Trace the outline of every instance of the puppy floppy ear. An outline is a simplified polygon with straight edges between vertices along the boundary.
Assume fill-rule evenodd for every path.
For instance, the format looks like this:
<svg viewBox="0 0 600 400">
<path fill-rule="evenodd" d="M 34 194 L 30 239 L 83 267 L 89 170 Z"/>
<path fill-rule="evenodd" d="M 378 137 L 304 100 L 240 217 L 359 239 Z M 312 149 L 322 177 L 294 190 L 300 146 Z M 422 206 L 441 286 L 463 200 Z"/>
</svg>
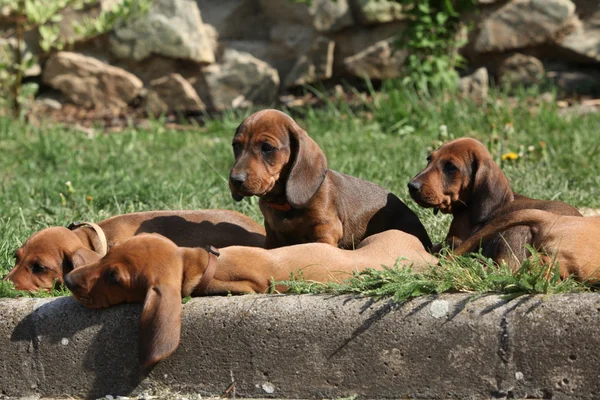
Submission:
<svg viewBox="0 0 600 400">
<path fill-rule="evenodd" d="M 82 247 L 73 253 L 74 254 L 70 257 L 67 256 L 63 265 L 63 276 L 72 270 L 97 261 L 101 259 L 99 254 L 87 248 Z"/>
<path fill-rule="evenodd" d="M 315 141 L 302 129 L 293 121 L 288 128 L 293 150 L 295 146 L 295 157 L 288 176 L 286 186 L 286 197 L 288 202 L 292 207 L 299 208 L 307 204 L 317 191 L 325 178 L 327 171 L 327 160 L 323 152 Z"/>
<path fill-rule="evenodd" d="M 478 160 L 475 156 L 472 167 L 474 176 L 471 191 L 471 197 L 469 202 L 470 216 L 471 223 L 476 224 L 482 223 L 486 221 L 507 201 L 511 200 L 514 196 L 508 180 L 497 164 L 492 159 Z"/>
<path fill-rule="evenodd" d="M 181 282 L 178 284 L 161 284 L 150 287 L 147 292 L 141 317 L 140 326 L 140 345 L 139 360 L 141 365 L 145 368 L 149 368 L 153 366 L 158 362 L 168 357 L 177 349 L 180 339 L 182 309 Z"/>
</svg>

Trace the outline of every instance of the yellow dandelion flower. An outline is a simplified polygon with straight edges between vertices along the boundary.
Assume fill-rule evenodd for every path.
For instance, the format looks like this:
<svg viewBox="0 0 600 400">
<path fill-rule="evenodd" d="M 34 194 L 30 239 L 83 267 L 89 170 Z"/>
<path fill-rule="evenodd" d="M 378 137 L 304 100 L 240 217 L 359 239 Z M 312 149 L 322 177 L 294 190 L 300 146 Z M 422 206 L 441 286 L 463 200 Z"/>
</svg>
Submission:
<svg viewBox="0 0 600 400">
<path fill-rule="evenodd" d="M 519 158 L 518 154 L 517 154 L 513 152 L 509 152 L 502 155 L 501 159 L 504 161 L 509 160 L 515 160 Z"/>
<path fill-rule="evenodd" d="M 93 201 L 93 196 L 89 195 L 86 196 L 86 200 L 89 204 L 90 203 Z"/>
</svg>

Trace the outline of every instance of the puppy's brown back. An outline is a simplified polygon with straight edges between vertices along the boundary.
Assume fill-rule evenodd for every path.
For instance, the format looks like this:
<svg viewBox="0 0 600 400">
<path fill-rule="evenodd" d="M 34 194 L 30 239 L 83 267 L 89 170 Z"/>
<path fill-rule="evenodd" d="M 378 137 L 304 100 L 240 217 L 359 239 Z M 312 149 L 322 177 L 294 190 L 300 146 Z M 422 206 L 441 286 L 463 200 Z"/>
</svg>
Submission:
<svg viewBox="0 0 600 400">
<path fill-rule="evenodd" d="M 100 222 L 100 227 L 104 230 L 111 243 L 118 243 L 128 238 L 141 233 L 158 233 L 168 238 L 181 247 L 202 247 L 208 245 L 223 247 L 234 245 L 257 247 L 264 247 L 265 231 L 263 227 L 247 216 L 236 211 L 215 209 L 208 210 L 185 210 L 140 212 L 116 216 Z"/>
<path fill-rule="evenodd" d="M 530 254 L 526 247 L 527 244 L 532 244 L 532 235 L 529 227 L 517 226 L 506 230 L 502 235 L 497 235 L 485 243 L 482 248 L 482 252 L 485 256 L 493 258 L 497 262 L 504 260 L 514 267 L 520 265 Z M 498 217 L 505 215 L 514 211 L 525 210 L 540 210 L 559 215 L 582 217 L 577 209 L 565 203 L 557 201 L 540 200 L 534 199 L 515 193 L 515 200 L 500 208 L 493 216 L 490 221 Z"/>
<path fill-rule="evenodd" d="M 414 212 L 396 196 L 392 193 L 371 182 L 330 170 L 326 175 L 331 182 L 338 190 L 335 201 L 344 229 L 344 234 L 340 244 L 340 248 L 353 248 L 362 240 L 371 235 L 391 229 L 401 230 L 417 237 L 426 248 L 431 248 L 431 241 L 424 227 Z"/>
<path fill-rule="evenodd" d="M 550 212 L 558 215 L 573 216 L 582 216 L 580 212 L 574 207 L 566 203 L 558 201 L 539 200 L 530 198 L 516 193 L 514 193 L 515 198 L 513 202 L 509 203 L 500 210 L 498 214 L 505 213 L 525 209 L 535 209 Z"/>
</svg>

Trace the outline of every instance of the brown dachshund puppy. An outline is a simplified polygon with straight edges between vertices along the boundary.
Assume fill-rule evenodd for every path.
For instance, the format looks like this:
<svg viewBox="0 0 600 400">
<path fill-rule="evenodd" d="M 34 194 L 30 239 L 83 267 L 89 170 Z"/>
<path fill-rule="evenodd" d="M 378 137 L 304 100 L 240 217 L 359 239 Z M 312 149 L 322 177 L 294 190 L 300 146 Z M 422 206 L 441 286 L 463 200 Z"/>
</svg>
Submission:
<svg viewBox="0 0 600 400">
<path fill-rule="evenodd" d="M 169 356 L 177 347 L 179 343 L 182 308 L 181 299 L 186 296 L 219 295 L 268 292 L 273 281 L 288 280 L 291 273 L 301 272 L 303 279 L 324 282 L 338 281 L 350 277 L 353 272 L 368 268 L 380 269 L 384 265 L 393 266 L 397 261 L 402 265 L 412 265 L 415 270 L 421 271 L 431 264 L 435 264 L 439 261 L 428 253 L 416 237 L 397 230 L 391 230 L 368 237 L 354 250 L 344 250 L 322 243 L 303 244 L 270 250 L 237 246 L 222 248 L 218 257 L 215 250 L 195 249 L 178 247 L 171 241 L 159 235 L 147 234 L 136 236 L 112 248 L 104 258 L 74 270 L 65 276 L 65 283 L 78 301 L 90 308 L 106 307 L 127 302 L 144 303 L 141 319 L 140 340 L 140 363 L 147 368 Z M 85 262 L 86 254 L 77 252 L 74 256 Z M 287 287 L 277 286 L 277 290 L 284 292 Z"/>
<path fill-rule="evenodd" d="M 328 169 L 325 155 L 314 140 L 289 116 L 277 110 L 265 110 L 256 113 L 245 119 L 237 129 L 233 141 L 235 161 L 230 173 L 229 184 L 233 198 L 238 202 L 246 196 L 260 196 L 259 206 L 263 214 L 267 238 L 265 248 L 272 248 L 301 243 L 318 242 L 327 243 L 345 249 L 352 249 L 366 237 L 390 229 L 398 229 L 415 236 L 429 249 L 431 243 L 426 231 L 416 215 L 401 200 L 391 193 L 372 183 L 336 172 Z"/>
<path fill-rule="evenodd" d="M 584 217 L 562 216 L 539 210 L 520 210 L 501 215 L 490 222 L 481 230 L 461 244 L 453 253 L 461 255 L 473 250 L 481 243 L 506 230 L 516 226 L 526 226 L 532 234 L 532 247 L 542 253 L 542 261 L 549 266 L 558 261 L 560 275 L 564 278 L 571 276 L 579 280 L 593 282 L 600 280 L 600 229 L 600 217 Z"/>
<path fill-rule="evenodd" d="M 156 232 L 168 237 L 180 246 L 193 247 L 203 247 L 210 243 L 219 246 L 241 245 L 256 247 L 263 247 L 265 238 L 264 228 L 245 215 L 234 211 L 224 210 L 200 210 L 196 211 L 155 211 L 134 213 L 116 216 L 97 223 L 98 231 L 89 226 L 82 226 L 71 230 L 61 227 L 49 227 L 33 234 L 15 253 L 16 265 L 4 279 L 14 282 L 17 289 L 32 291 L 51 288 L 55 280 L 62 282 L 64 274 L 79 266 L 78 261 L 73 259 L 73 254 L 78 251 L 88 253 L 86 259 L 98 259 L 107 252 L 98 236 L 104 236 L 108 248 L 126 239 L 143 232 Z"/>
<path fill-rule="evenodd" d="M 446 143 L 429 155 L 427 167 L 411 180 L 408 185 L 411 196 L 422 207 L 434 208 L 434 212 L 450 213 L 454 216 L 445 242 L 451 246 L 457 246 L 485 226 L 494 216 L 521 209 L 539 209 L 562 215 L 581 216 L 574 207 L 558 201 L 547 201 L 531 199 L 513 192 L 507 178 L 492 158 L 486 147 L 477 140 L 469 138 L 461 138 Z M 527 228 L 515 227 L 505 232 L 504 237 L 496 236 L 484 245 L 482 253 L 498 262 L 504 259 L 512 265 L 516 262 L 520 264 L 527 254 L 525 244 L 531 244 L 531 234 Z"/>
</svg>

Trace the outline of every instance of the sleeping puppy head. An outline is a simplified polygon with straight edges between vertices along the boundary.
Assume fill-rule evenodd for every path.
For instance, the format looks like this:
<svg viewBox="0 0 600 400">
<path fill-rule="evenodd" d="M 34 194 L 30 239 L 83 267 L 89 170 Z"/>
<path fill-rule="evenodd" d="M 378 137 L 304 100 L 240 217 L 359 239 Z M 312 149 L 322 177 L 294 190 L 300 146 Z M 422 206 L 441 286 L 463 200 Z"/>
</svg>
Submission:
<svg viewBox="0 0 600 400">
<path fill-rule="evenodd" d="M 470 138 L 461 138 L 446 143 L 428 155 L 426 168 L 417 174 L 408 184 L 411 197 L 422 207 L 434 208 L 434 212 L 453 213 L 466 209 L 470 214 L 477 215 L 479 219 L 488 216 L 500 206 L 512 193 L 508 180 L 494 161 L 487 149 L 481 142 Z"/>
<path fill-rule="evenodd" d="M 280 111 L 271 109 L 260 111 L 246 118 L 237 129 L 232 142 L 235 160 L 229 176 L 229 186 L 233 197 L 237 202 L 247 196 L 257 196 L 267 198 L 284 194 L 288 203 L 295 207 L 302 207 L 312 198 L 324 180 L 327 169 L 327 160 L 321 149 L 292 118 Z"/>
<path fill-rule="evenodd" d="M 101 259 L 74 270 L 65 276 L 65 283 L 77 300 L 86 306 L 92 308 L 107 307 L 122 303 L 144 303 L 140 326 L 140 362 L 144 367 L 149 368 L 175 351 L 179 344 L 182 309 L 182 295 L 183 263 L 179 248 L 171 241 L 157 234 L 141 234 L 116 245 Z M 76 258 L 81 256 L 76 252 Z"/>
<path fill-rule="evenodd" d="M 63 282 L 63 275 L 80 266 L 84 260 L 89 261 L 96 260 L 101 257 L 95 252 L 87 248 L 73 231 L 63 227 L 49 227 L 33 234 L 15 253 L 15 265 L 4 279 L 13 282 L 17 290 L 36 291 L 41 289 L 46 290 L 51 289 L 55 281 Z M 77 251 L 81 255 L 76 258 L 72 257 Z"/>
</svg>

